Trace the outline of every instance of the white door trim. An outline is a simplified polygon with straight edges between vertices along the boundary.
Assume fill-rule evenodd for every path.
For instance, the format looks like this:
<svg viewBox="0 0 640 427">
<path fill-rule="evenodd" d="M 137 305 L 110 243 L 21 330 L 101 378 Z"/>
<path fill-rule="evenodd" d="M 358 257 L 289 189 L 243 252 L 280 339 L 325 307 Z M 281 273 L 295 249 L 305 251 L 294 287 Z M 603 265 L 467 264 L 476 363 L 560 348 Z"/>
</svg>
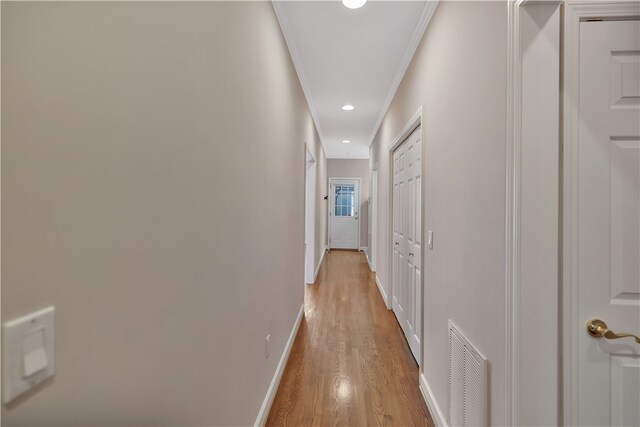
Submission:
<svg viewBox="0 0 640 427">
<path fill-rule="evenodd" d="M 577 193 L 578 184 L 577 175 L 579 120 L 579 108 L 570 100 L 577 99 L 579 91 L 579 79 L 575 78 L 579 71 L 579 45 L 580 35 L 579 30 L 580 22 L 590 18 L 601 18 L 610 20 L 640 17 L 640 5 L 637 1 L 623 2 L 579 2 L 569 1 L 565 3 L 564 18 L 564 69 L 563 84 L 564 88 L 563 129 L 564 152 L 563 167 L 564 175 L 563 190 L 563 243 L 563 263 L 562 267 L 563 283 L 562 295 L 563 299 L 562 333 L 564 338 L 562 351 L 563 381 L 563 400 L 564 404 L 563 419 L 565 425 L 575 425 L 578 419 L 577 414 L 577 364 L 573 363 L 577 355 L 578 337 L 574 332 L 578 326 L 577 310 L 577 262 L 578 234 L 576 217 L 578 204 Z"/>
<path fill-rule="evenodd" d="M 333 196 L 332 191 L 332 182 L 340 180 L 354 180 L 358 182 L 358 194 L 357 207 L 358 211 L 357 226 L 357 241 L 356 250 L 360 251 L 360 245 L 361 239 L 360 235 L 361 217 L 361 195 L 360 195 L 362 187 L 361 184 L 361 178 L 357 177 L 329 177 L 329 201 L 327 209 L 328 233 L 328 237 L 329 241 L 328 248 L 330 249 L 332 248 L 331 243 L 331 210 L 332 202 L 331 197 Z"/>
<path fill-rule="evenodd" d="M 518 201 L 520 177 L 521 121 L 521 99 L 522 83 L 521 74 L 522 58 L 520 42 L 520 19 L 521 7 L 525 2 L 518 0 L 510 0 L 508 4 L 507 99 L 506 109 L 507 113 L 506 176 L 506 190 L 505 267 L 505 279 L 506 323 L 505 327 L 506 337 L 505 371 L 506 375 L 505 394 L 505 425 L 513 425 L 514 420 L 518 419 L 518 399 L 514 392 L 518 389 L 517 361 L 518 337 L 515 333 L 519 328 L 518 321 L 518 286 L 517 273 L 519 254 L 519 235 L 518 231 L 519 217 L 519 205 Z"/>
<path fill-rule="evenodd" d="M 388 152 L 389 166 L 388 199 L 387 212 L 388 230 L 387 281 L 389 290 L 386 301 L 387 308 L 392 311 L 393 303 L 393 241 L 393 179 L 394 175 L 393 170 L 393 160 L 394 152 L 418 127 L 422 126 L 422 105 L 407 122 L 398 135 L 393 141 Z M 425 264 L 424 260 L 427 250 L 423 250 L 420 262 L 421 276 L 422 300 L 420 304 L 421 311 L 420 316 L 422 326 L 420 340 L 421 345 L 424 345 L 424 301 L 426 293 L 426 289 L 424 288 Z M 421 190 L 424 196 L 424 187 L 425 158 L 424 154 L 426 145 L 423 137 L 424 127 L 421 128 L 422 152 L 421 172 L 423 184 Z M 422 240 L 424 242 L 425 228 L 425 197 L 421 197 L 422 202 L 420 207 Z M 420 351 L 421 358 L 418 362 L 420 373 L 424 373 L 424 351 Z"/>
<path fill-rule="evenodd" d="M 559 367 L 559 343 L 560 227 L 559 215 L 560 163 L 560 71 L 561 23 L 560 2 L 529 2 L 521 0 L 510 0 L 508 4 L 507 133 L 506 153 L 505 296 L 506 334 L 505 357 L 505 424 L 510 425 L 534 424 L 538 423 L 555 425 L 561 422 Z M 543 170 L 538 166 L 542 158 L 548 166 Z M 548 261 L 544 269 L 539 268 L 540 259 Z M 536 356 L 535 371 L 531 371 L 533 354 Z"/>
</svg>

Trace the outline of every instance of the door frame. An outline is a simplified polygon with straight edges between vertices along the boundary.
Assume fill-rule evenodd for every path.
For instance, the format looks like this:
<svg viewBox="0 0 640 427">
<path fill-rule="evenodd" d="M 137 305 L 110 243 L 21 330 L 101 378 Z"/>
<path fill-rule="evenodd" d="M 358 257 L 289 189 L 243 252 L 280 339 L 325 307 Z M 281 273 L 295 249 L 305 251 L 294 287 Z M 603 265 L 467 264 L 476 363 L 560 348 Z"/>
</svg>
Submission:
<svg viewBox="0 0 640 427">
<path fill-rule="evenodd" d="M 327 208 L 328 230 L 329 249 L 332 249 L 331 240 L 332 233 L 331 220 L 331 211 L 333 202 L 332 183 L 333 181 L 342 180 L 352 180 L 357 181 L 358 187 L 358 197 L 357 204 L 358 208 L 357 229 L 357 244 L 355 249 L 359 252 L 360 251 L 361 235 L 360 237 L 361 228 L 361 192 L 362 186 L 360 177 L 329 177 L 329 202 Z"/>
<path fill-rule="evenodd" d="M 579 80 L 574 78 L 579 66 L 579 21 L 591 18 L 617 19 L 640 16 L 640 6 L 634 1 L 607 2 L 603 1 L 570 1 L 542 2 L 522 0 L 509 0 L 508 8 L 506 186 L 505 273 L 506 328 L 506 352 L 505 425 L 519 425 L 527 422 L 526 415 L 536 411 L 557 413 L 557 425 L 574 425 L 577 413 L 576 405 L 577 373 L 573 361 L 576 354 L 577 338 L 574 332 L 578 322 L 575 311 L 576 279 L 575 269 L 576 233 L 574 217 L 577 201 L 575 173 L 577 157 L 578 109 L 571 101 L 578 94 Z M 541 170 L 530 167 L 537 154 L 527 143 L 536 135 L 522 122 L 536 115 L 545 116 L 545 110 L 559 103 L 557 120 L 559 165 L 555 188 L 546 187 L 544 191 L 535 193 L 529 183 L 541 178 Z M 522 19 L 528 8 L 554 6 L 561 7 L 558 23 L 560 52 L 549 50 L 537 53 L 536 57 L 527 59 L 521 43 L 524 38 L 548 36 L 543 28 L 534 29 L 522 26 Z M 520 208 L 542 197 L 544 202 L 557 205 L 558 226 L 555 239 L 546 239 L 543 244 L 527 235 L 523 223 L 526 213 Z M 527 96 L 527 73 L 539 72 L 539 67 L 550 61 L 559 61 L 559 96 L 549 93 Z M 558 276 L 550 283 L 532 281 L 543 269 L 532 269 L 528 255 L 547 251 L 557 254 Z M 555 286 L 556 292 L 551 298 L 536 302 L 524 301 L 527 295 L 535 295 L 540 286 Z M 521 367 L 532 368 L 528 355 L 535 346 L 536 356 L 544 356 L 544 363 L 536 363 L 535 375 L 524 378 Z M 523 390 L 532 391 L 538 395 L 551 394 L 557 398 L 547 400 L 541 408 L 539 399 L 525 399 Z M 552 390 L 546 380 L 553 372 L 557 372 L 558 382 Z M 538 314 L 544 310 L 548 313 L 541 329 L 540 319 L 530 314 Z M 548 311 L 549 307 L 557 307 L 555 313 Z"/>
<path fill-rule="evenodd" d="M 575 361 L 578 349 L 578 338 L 575 332 L 580 327 L 577 315 L 577 268 L 578 232 L 575 217 L 578 205 L 577 177 L 579 118 L 579 106 L 569 101 L 578 97 L 580 80 L 576 77 L 579 71 L 579 61 L 580 23 L 591 18 L 602 18 L 606 20 L 620 20 L 632 18 L 640 18 L 640 5 L 637 1 L 611 3 L 601 2 L 595 3 L 573 2 L 565 3 L 564 24 L 564 69 L 563 84 L 564 88 L 563 131 L 564 144 L 563 183 L 564 202 L 563 219 L 565 226 L 563 230 L 563 304 L 562 329 L 564 337 L 562 350 L 564 417 L 564 425 L 574 425 L 577 420 L 577 408 L 578 370 Z"/>
<path fill-rule="evenodd" d="M 304 278 L 305 284 L 311 284 L 315 282 L 315 221 L 316 201 L 317 173 L 317 162 L 308 144 L 305 144 L 305 161 L 304 165 L 305 169 L 304 175 L 305 179 L 305 195 L 304 199 L 305 207 L 305 232 L 304 236 L 305 242 Z M 313 185 L 309 189 L 309 184 Z M 312 176 L 310 180 L 310 173 Z"/>
<path fill-rule="evenodd" d="M 546 417 L 542 424 L 561 425 L 560 389 L 560 323 L 561 224 L 560 220 L 561 156 L 560 122 L 561 118 L 561 52 L 562 38 L 560 2 L 541 2 L 521 0 L 508 0 L 507 98 L 506 119 L 505 246 L 505 420 L 506 425 L 541 424 L 541 414 Z M 553 11 L 545 22 L 537 22 L 534 17 L 548 12 Z M 551 170 L 539 168 L 540 159 L 547 161 Z M 540 259 L 547 261 L 542 269 L 538 263 Z"/>
<path fill-rule="evenodd" d="M 422 115 L 423 107 L 421 106 L 406 123 L 399 134 L 393 141 L 388 151 L 389 172 L 388 195 L 387 215 L 388 227 L 387 236 L 388 240 L 387 273 L 387 282 L 389 285 L 389 291 L 386 302 L 387 308 L 392 311 L 393 309 L 393 294 L 394 290 L 393 281 L 393 194 L 394 164 L 393 159 L 394 153 L 411 135 L 419 126 L 421 129 L 421 147 L 422 151 L 421 172 L 422 178 L 420 215 L 422 240 L 423 244 L 422 259 L 420 259 L 422 299 L 420 303 L 420 315 L 421 329 L 420 344 L 424 346 L 424 303 L 426 292 L 424 284 L 425 270 L 425 259 L 427 251 L 424 246 L 425 226 L 425 181 L 424 177 L 425 171 L 425 150 L 424 131 Z M 424 373 L 424 347 L 420 351 L 420 358 L 417 362 L 419 366 L 419 374 Z"/>
</svg>

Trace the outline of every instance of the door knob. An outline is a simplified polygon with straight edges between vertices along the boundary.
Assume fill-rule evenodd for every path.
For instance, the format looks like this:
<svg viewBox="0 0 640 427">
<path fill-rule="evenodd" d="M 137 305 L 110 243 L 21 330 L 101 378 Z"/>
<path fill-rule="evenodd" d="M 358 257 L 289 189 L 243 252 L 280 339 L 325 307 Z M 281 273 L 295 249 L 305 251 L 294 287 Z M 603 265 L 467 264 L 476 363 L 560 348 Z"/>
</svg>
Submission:
<svg viewBox="0 0 640 427">
<path fill-rule="evenodd" d="M 394 245 L 399 245 L 399 242 L 394 242 Z"/>
<path fill-rule="evenodd" d="M 633 337 L 636 342 L 640 344 L 640 337 L 627 333 L 616 333 L 608 329 L 607 324 L 603 321 L 599 319 L 592 319 L 587 322 L 586 327 L 587 331 L 589 335 L 595 338 L 617 339 L 627 337 Z"/>
</svg>

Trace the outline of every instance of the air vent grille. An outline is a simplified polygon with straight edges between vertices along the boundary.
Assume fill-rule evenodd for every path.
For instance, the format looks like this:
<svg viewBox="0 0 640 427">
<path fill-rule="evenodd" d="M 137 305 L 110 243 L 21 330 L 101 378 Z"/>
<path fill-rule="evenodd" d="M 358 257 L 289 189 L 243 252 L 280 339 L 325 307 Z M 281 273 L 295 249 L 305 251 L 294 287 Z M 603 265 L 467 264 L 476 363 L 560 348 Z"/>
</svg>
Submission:
<svg viewBox="0 0 640 427">
<path fill-rule="evenodd" d="M 473 346 L 451 321 L 449 321 L 449 391 L 448 422 L 449 426 L 488 426 L 488 375 L 487 371 L 488 365 L 487 359 Z"/>
</svg>

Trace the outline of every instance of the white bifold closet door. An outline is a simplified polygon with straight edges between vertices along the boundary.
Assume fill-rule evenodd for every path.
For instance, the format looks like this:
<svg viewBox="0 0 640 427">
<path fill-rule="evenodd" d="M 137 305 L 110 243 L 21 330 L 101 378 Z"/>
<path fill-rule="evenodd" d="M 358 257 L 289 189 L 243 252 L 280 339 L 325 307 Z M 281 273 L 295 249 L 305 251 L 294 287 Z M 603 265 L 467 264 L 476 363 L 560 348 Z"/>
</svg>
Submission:
<svg viewBox="0 0 640 427">
<path fill-rule="evenodd" d="M 422 302 L 422 274 L 421 270 L 422 248 L 421 206 L 422 168 L 422 152 L 421 127 L 419 127 L 393 152 L 393 214 L 392 271 L 392 308 L 402 328 L 416 361 L 420 364 L 421 350 Z"/>
</svg>

